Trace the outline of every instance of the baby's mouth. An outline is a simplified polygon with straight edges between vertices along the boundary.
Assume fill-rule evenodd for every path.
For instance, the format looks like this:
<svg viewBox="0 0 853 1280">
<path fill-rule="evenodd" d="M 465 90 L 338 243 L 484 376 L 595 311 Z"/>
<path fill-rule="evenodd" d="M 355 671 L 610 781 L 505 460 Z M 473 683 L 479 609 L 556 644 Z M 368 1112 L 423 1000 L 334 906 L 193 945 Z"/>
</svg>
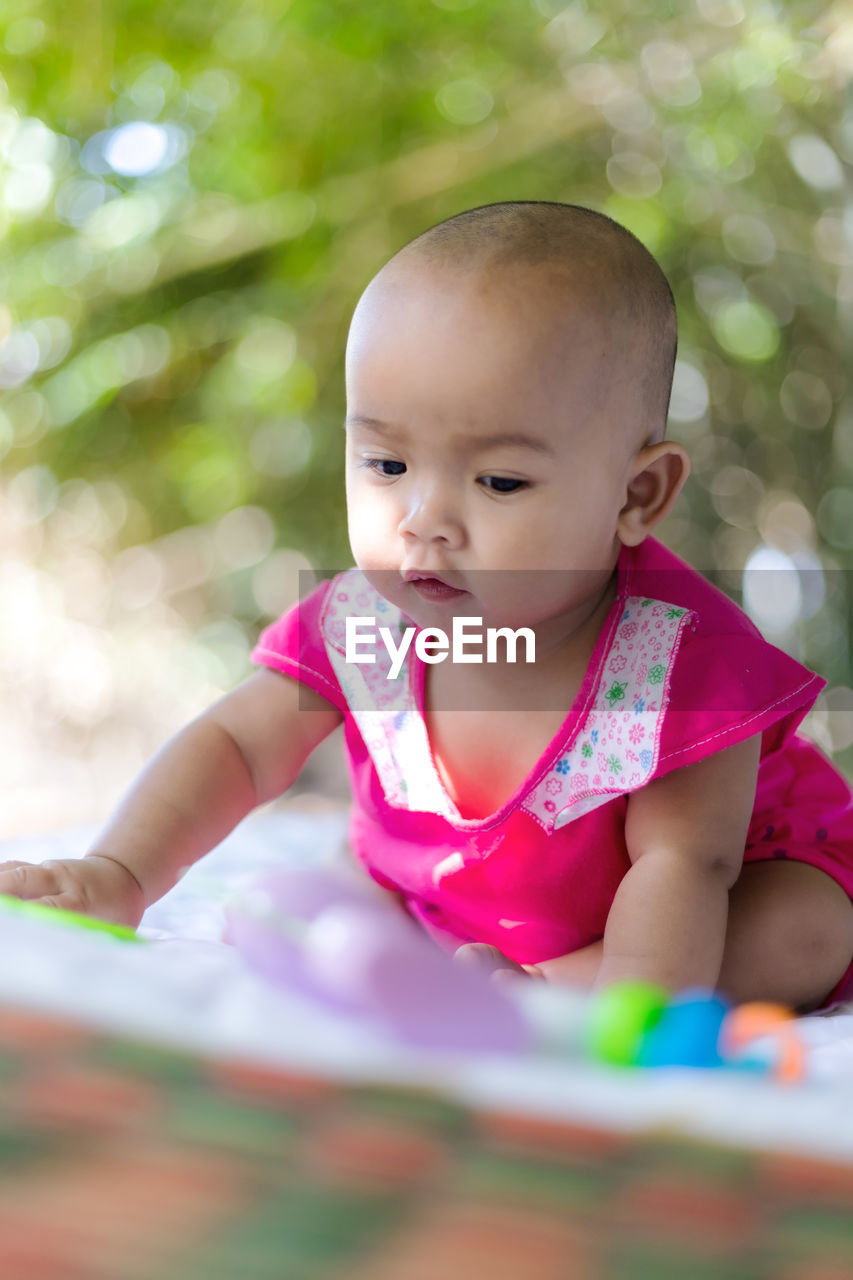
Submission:
<svg viewBox="0 0 853 1280">
<path fill-rule="evenodd" d="M 465 595 L 466 591 L 454 587 L 439 577 L 420 574 L 412 571 L 406 575 L 406 581 L 416 592 L 423 599 L 430 601 L 443 601 L 457 599 Z"/>
</svg>

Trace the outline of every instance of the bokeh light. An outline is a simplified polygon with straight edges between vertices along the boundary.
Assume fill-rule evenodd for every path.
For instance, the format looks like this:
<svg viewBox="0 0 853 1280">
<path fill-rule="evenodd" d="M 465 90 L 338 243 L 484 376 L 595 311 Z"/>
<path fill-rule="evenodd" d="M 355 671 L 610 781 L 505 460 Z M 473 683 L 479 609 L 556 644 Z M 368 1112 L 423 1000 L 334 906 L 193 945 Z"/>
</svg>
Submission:
<svg viewBox="0 0 853 1280">
<path fill-rule="evenodd" d="M 770 637 L 785 635 L 801 616 L 803 604 L 801 583 L 796 564 L 790 556 L 774 548 L 758 547 L 750 556 L 743 572 L 743 589 L 744 607 L 759 627 Z"/>
<path fill-rule="evenodd" d="M 155 171 L 163 167 L 169 155 L 169 134 L 163 126 L 144 122 L 128 122 L 110 132 L 105 141 L 103 151 L 106 162 L 115 172 L 128 176 L 138 176 Z"/>
</svg>

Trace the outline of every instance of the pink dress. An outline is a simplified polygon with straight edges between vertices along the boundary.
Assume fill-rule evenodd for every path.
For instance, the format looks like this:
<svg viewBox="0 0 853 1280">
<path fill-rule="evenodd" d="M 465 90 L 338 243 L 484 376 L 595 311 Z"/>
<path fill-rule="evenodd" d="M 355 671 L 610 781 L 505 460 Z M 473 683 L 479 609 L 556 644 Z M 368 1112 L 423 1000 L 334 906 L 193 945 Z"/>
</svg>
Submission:
<svg viewBox="0 0 853 1280">
<path fill-rule="evenodd" d="M 762 748 L 754 810 L 746 841 L 745 862 L 785 857 L 809 863 L 829 874 L 853 897 L 853 796 L 844 778 L 816 746 L 795 731 L 826 682 L 764 639 L 743 611 L 693 569 L 651 537 L 635 548 L 623 548 L 617 565 L 618 593 L 604 622 L 581 687 L 560 728 L 523 784 L 496 813 L 482 819 L 463 819 L 440 780 L 430 749 L 424 718 L 424 666 L 411 647 L 397 679 L 388 679 L 390 660 L 383 644 L 377 644 L 372 666 L 345 662 L 345 617 L 376 618 L 376 627 L 410 624 L 353 569 L 322 585 L 261 635 L 252 659 L 309 685 L 343 712 L 352 792 L 351 843 L 356 855 L 376 881 L 403 894 L 410 910 L 437 940 L 450 948 L 471 940 L 489 943 L 519 963 L 534 963 L 571 952 L 601 938 L 617 886 L 631 865 L 623 836 L 628 795 L 656 777 L 762 732 Z"/>
</svg>

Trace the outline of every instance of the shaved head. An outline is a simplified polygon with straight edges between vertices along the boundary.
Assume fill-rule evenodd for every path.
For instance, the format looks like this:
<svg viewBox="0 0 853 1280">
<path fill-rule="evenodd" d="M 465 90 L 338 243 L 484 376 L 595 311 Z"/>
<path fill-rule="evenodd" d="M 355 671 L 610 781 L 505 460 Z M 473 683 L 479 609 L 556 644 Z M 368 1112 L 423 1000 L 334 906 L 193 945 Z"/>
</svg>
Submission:
<svg viewBox="0 0 853 1280">
<path fill-rule="evenodd" d="M 527 267 L 533 287 L 541 290 L 546 306 L 579 305 L 603 321 L 612 337 L 610 361 L 613 381 L 630 379 L 639 444 L 661 441 L 665 431 L 677 345 L 676 311 L 671 289 L 656 260 L 635 236 L 607 216 L 587 208 L 553 202 L 525 201 L 491 204 L 460 213 L 423 232 L 394 256 L 379 275 L 425 266 L 456 271 L 494 281 L 516 279 Z"/>
</svg>

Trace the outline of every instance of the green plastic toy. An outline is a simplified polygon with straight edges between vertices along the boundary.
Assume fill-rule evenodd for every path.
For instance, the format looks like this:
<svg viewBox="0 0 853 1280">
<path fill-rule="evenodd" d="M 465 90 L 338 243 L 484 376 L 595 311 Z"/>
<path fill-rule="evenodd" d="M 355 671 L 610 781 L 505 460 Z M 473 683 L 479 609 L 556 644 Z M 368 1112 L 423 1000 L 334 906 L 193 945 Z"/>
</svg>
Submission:
<svg viewBox="0 0 853 1280">
<path fill-rule="evenodd" d="M 669 992 L 657 984 L 640 980 L 625 980 L 606 988 L 595 995 L 591 1004 L 584 1032 L 585 1049 L 594 1059 L 611 1065 L 626 1066 L 635 1065 L 639 1048 L 645 1035 L 660 1019 L 669 999 Z"/>
<path fill-rule="evenodd" d="M 5 909 L 17 914 L 58 924 L 107 934 L 124 941 L 143 942 L 135 930 L 129 927 L 104 921 L 79 913 L 42 903 L 0 894 L 0 908 Z"/>
</svg>

